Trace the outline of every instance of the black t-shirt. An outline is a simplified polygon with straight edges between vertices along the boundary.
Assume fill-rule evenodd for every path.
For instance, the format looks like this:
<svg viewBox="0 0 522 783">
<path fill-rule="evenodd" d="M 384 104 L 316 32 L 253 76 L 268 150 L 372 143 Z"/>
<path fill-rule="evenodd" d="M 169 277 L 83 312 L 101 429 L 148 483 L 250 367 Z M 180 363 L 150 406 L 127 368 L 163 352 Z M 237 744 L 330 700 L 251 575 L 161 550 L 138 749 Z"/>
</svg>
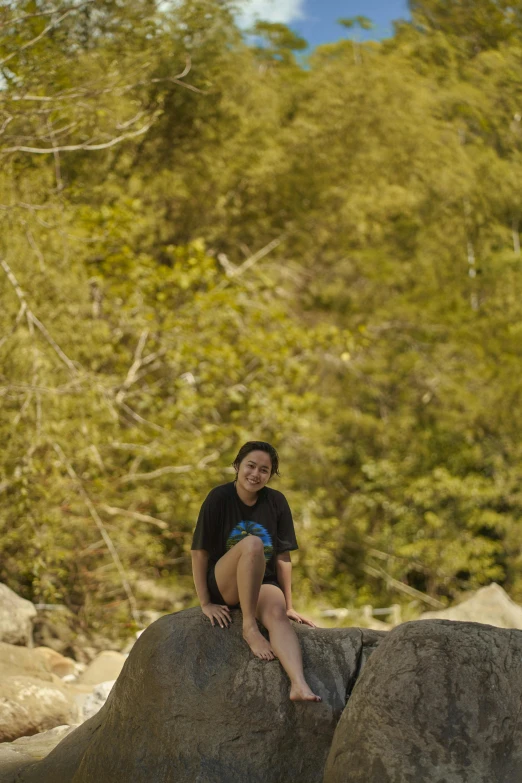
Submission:
<svg viewBox="0 0 522 783">
<path fill-rule="evenodd" d="M 263 541 L 266 563 L 266 568 L 263 582 L 277 582 L 276 563 L 276 555 L 286 551 L 298 549 L 292 516 L 287 500 L 281 492 L 265 486 L 258 493 L 256 503 L 252 506 L 246 505 L 238 496 L 234 481 L 212 489 L 202 505 L 193 537 L 192 550 L 203 549 L 209 553 L 209 570 L 229 550 L 246 535 L 256 535 Z"/>
</svg>

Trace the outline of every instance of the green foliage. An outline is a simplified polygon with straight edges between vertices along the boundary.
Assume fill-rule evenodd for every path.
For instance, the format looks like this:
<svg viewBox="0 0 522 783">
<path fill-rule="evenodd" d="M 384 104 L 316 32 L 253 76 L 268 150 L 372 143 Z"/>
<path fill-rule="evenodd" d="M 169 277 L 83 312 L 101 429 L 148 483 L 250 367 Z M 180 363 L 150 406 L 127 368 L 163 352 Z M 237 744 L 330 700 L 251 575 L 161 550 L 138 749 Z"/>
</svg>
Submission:
<svg viewBox="0 0 522 783">
<path fill-rule="evenodd" d="M 373 29 L 374 25 L 371 20 L 367 17 L 358 15 L 354 17 L 348 18 L 339 18 L 338 23 L 348 29 L 351 29 L 355 27 L 358 27 L 363 30 L 367 31 Z"/>
</svg>

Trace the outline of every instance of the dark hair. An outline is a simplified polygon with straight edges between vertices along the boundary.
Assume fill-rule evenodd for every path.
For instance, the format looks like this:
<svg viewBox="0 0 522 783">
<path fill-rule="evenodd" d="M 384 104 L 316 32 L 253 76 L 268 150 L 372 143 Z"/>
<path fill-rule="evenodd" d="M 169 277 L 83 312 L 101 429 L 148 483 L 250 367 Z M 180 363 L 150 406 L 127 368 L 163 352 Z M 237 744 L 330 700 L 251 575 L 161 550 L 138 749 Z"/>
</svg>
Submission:
<svg viewBox="0 0 522 783">
<path fill-rule="evenodd" d="M 237 470 L 239 469 L 239 465 L 248 454 L 253 451 L 264 451 L 270 456 L 271 462 L 271 477 L 275 472 L 279 477 L 279 458 L 276 450 L 270 443 L 259 441 L 249 441 L 242 446 L 237 455 L 233 463 L 233 467 Z"/>
</svg>

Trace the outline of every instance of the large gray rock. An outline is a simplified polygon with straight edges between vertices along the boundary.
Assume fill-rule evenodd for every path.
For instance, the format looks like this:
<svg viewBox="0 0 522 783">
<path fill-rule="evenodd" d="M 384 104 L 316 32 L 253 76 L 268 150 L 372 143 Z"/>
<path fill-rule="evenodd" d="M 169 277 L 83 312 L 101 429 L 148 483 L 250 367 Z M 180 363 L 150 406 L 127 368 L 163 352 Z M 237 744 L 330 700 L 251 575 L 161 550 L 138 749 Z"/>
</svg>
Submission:
<svg viewBox="0 0 522 783">
<path fill-rule="evenodd" d="M 522 776 L 522 633 L 474 623 L 456 623 L 445 620 L 407 622 L 390 632 L 366 665 L 337 727 L 325 771 L 324 783 L 520 783 Z"/>
<path fill-rule="evenodd" d="M 33 604 L 29 601 L 20 597 L 8 587 L 4 584 L 0 583 L 0 641 L 16 645 L 23 645 L 30 646 L 32 643 L 32 618 L 36 616 L 36 610 Z"/>
<path fill-rule="evenodd" d="M 241 614 L 234 609 L 231 628 L 212 627 L 199 608 L 168 615 L 149 626 L 136 643 L 104 707 L 96 715 L 66 737 L 43 761 L 23 767 L 15 779 L 20 783 L 199 783 L 320 783 L 333 733 L 363 660 L 386 634 L 353 628 L 337 629 L 311 629 L 297 626 L 309 683 L 323 698 L 323 703 L 294 703 L 289 700 L 289 682 L 278 661 L 263 662 L 253 657 L 241 636 Z M 8 772 L 0 783 L 13 783 L 14 777 Z"/>
</svg>

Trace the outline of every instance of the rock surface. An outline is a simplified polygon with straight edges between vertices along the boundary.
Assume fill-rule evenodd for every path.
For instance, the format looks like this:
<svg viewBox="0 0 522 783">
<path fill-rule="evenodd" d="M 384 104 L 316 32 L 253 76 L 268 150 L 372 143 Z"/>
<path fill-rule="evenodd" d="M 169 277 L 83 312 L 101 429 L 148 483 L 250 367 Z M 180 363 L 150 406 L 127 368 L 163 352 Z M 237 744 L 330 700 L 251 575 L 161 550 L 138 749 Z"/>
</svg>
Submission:
<svg viewBox="0 0 522 783">
<path fill-rule="evenodd" d="M 67 690 L 56 682 L 48 682 L 21 675 L 14 675 L 1 679 L 0 684 L 0 742 L 10 741 L 23 736 L 35 734 L 55 727 L 60 725 L 78 722 L 79 711 L 77 706 Z"/>
<path fill-rule="evenodd" d="M 34 649 L 29 649 L 6 643 L 0 642 L 0 682 L 9 676 L 19 674 L 32 677 L 51 682 L 56 679 L 50 670 L 46 661 L 42 656 L 36 653 Z"/>
<path fill-rule="evenodd" d="M 360 663 L 386 634 L 353 628 L 333 629 L 312 629 L 296 626 L 303 651 L 305 668 L 311 687 L 323 697 L 322 704 L 289 702 L 289 682 L 278 661 L 262 662 L 252 655 L 241 637 L 241 613 L 233 609 L 231 628 L 212 627 L 199 608 L 164 616 L 148 628 L 136 643 L 103 709 L 70 734 L 42 761 L 24 766 L 17 774 L 16 783 L 130 783 L 303 783 L 320 783 L 334 730 L 357 676 Z M 14 783 L 13 774 L 0 775 L 0 783 Z"/>
<path fill-rule="evenodd" d="M 115 683 L 115 680 L 101 683 L 95 686 L 93 690 L 85 699 L 82 706 L 82 716 L 84 722 L 94 716 L 100 710 L 107 700 L 111 690 Z"/>
<path fill-rule="evenodd" d="M 468 599 L 459 604 L 442 611 L 427 612 L 422 614 L 420 619 L 445 619 L 457 621 L 476 622 L 503 628 L 522 629 L 522 607 L 515 603 L 499 585 L 495 583 L 491 584 L 478 590 Z"/>
<path fill-rule="evenodd" d="M 325 772 L 324 783 L 520 783 L 522 776 L 522 632 L 473 623 L 456 623 L 446 620 L 426 620 L 403 624 L 390 632 L 367 663 L 336 729 Z"/>
<path fill-rule="evenodd" d="M 76 726 L 63 725 L 30 737 L 23 737 L 9 743 L 0 743 L 0 783 L 5 780 L 12 780 L 20 769 L 46 757 L 67 734 L 74 730 Z"/>
<path fill-rule="evenodd" d="M 32 603 L 20 597 L 4 584 L 0 584 L 0 641 L 15 645 L 21 645 L 32 646 L 32 618 L 36 616 L 36 609 Z"/>
<path fill-rule="evenodd" d="M 95 657 L 78 679 L 78 682 L 85 685 L 96 685 L 104 682 L 116 680 L 122 669 L 127 656 L 115 651 L 108 650 L 102 652 Z"/>
<path fill-rule="evenodd" d="M 42 660 L 49 671 L 61 678 L 76 674 L 78 668 L 76 663 L 73 659 L 64 656 L 52 649 L 44 646 L 39 647 L 35 647 L 33 651 L 34 655 Z"/>
<path fill-rule="evenodd" d="M 79 707 L 76 703 L 74 692 L 62 682 L 60 678 L 50 670 L 48 657 L 34 650 L 0 642 L 0 742 L 11 741 L 23 736 L 35 734 L 65 723 L 78 723 Z"/>
<path fill-rule="evenodd" d="M 72 725 L 62 725 L 38 734 L 31 736 L 26 736 L 19 738 L 12 742 L 0 744 L 0 757 L 8 749 L 24 756 L 31 760 L 40 760 L 48 755 L 50 751 L 54 749 L 58 743 L 76 728 L 78 724 Z"/>
</svg>

